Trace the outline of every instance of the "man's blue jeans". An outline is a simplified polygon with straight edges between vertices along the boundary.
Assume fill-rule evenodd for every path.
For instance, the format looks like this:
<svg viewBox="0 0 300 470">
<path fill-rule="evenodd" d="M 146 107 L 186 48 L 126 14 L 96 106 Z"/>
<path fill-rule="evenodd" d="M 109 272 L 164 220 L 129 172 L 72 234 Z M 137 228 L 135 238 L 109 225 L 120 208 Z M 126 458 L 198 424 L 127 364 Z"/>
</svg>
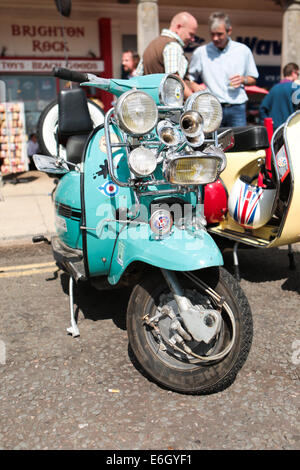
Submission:
<svg viewBox="0 0 300 470">
<path fill-rule="evenodd" d="M 223 116 L 221 127 L 234 127 L 245 126 L 247 125 L 246 118 L 246 103 L 242 103 L 244 104 L 239 104 L 233 105 L 226 107 L 227 106 L 222 106 Z"/>
</svg>

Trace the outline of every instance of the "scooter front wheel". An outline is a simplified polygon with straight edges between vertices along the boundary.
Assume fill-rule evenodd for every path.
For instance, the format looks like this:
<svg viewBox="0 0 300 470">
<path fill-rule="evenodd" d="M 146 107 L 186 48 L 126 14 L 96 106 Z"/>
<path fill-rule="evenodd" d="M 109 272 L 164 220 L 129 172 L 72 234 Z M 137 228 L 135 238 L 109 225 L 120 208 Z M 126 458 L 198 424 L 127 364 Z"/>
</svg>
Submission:
<svg viewBox="0 0 300 470">
<path fill-rule="evenodd" d="M 232 276 L 223 268 L 210 268 L 204 270 L 193 272 L 191 278 L 177 273 L 185 297 L 197 308 L 211 309 L 216 308 L 215 300 L 211 297 L 211 293 L 217 298 L 221 299 L 220 310 L 222 321 L 218 334 L 208 343 L 196 341 L 188 334 L 184 338 L 184 342 L 180 344 L 174 340 L 174 324 L 169 316 L 163 313 L 172 311 L 174 316 L 181 321 L 177 305 L 173 295 L 162 276 L 150 277 L 143 281 L 134 288 L 129 301 L 127 313 L 127 328 L 130 346 L 139 364 L 150 378 L 171 390 L 179 392 L 194 394 L 208 394 L 218 392 L 232 384 L 247 358 L 251 345 L 253 328 L 251 310 L 247 299 L 240 286 Z M 195 274 L 207 286 L 208 290 L 203 290 L 195 280 Z M 181 322 L 181 326 L 185 329 L 185 324 Z"/>
</svg>

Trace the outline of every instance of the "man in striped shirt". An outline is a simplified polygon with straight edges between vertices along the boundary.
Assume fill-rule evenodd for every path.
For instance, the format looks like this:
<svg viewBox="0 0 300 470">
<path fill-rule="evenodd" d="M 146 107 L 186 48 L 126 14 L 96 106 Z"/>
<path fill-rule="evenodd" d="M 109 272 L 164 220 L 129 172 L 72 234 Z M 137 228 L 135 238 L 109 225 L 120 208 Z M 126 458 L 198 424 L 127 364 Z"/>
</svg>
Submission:
<svg viewBox="0 0 300 470">
<path fill-rule="evenodd" d="M 163 29 L 161 35 L 150 43 L 145 50 L 142 58 L 136 71 L 137 75 L 145 75 L 159 73 L 172 73 L 178 75 L 182 80 L 184 85 L 185 97 L 186 98 L 199 89 L 199 85 L 189 80 L 187 75 L 188 65 L 188 60 L 184 53 L 184 49 L 190 42 L 194 42 L 196 33 L 198 28 L 198 22 L 192 15 L 187 12 L 182 12 L 177 14 L 172 18 L 169 29 Z"/>
</svg>

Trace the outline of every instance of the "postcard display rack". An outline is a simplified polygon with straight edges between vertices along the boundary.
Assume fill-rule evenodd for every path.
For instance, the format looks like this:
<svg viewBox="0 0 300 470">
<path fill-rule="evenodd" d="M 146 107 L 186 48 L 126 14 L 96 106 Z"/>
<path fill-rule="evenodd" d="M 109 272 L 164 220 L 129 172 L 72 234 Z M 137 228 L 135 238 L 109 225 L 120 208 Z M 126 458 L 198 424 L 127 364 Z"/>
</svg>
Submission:
<svg viewBox="0 0 300 470">
<path fill-rule="evenodd" d="M 8 174 L 28 171 L 27 143 L 27 138 L 25 128 L 25 122 L 24 103 L 20 102 L 7 102 L 0 104 L 0 163 L 2 176 Z"/>
</svg>

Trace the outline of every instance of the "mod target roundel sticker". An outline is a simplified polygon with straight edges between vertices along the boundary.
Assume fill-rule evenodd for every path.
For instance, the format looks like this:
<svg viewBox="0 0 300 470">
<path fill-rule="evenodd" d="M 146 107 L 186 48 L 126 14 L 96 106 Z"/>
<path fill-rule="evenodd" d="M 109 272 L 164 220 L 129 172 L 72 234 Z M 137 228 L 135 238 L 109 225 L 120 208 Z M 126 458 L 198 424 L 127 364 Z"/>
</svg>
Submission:
<svg viewBox="0 0 300 470">
<path fill-rule="evenodd" d="M 106 183 L 101 186 L 98 187 L 98 190 L 106 196 L 108 197 L 112 197 L 116 196 L 117 193 L 118 195 L 119 187 L 112 181 L 107 181 Z"/>
</svg>

